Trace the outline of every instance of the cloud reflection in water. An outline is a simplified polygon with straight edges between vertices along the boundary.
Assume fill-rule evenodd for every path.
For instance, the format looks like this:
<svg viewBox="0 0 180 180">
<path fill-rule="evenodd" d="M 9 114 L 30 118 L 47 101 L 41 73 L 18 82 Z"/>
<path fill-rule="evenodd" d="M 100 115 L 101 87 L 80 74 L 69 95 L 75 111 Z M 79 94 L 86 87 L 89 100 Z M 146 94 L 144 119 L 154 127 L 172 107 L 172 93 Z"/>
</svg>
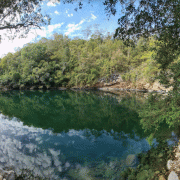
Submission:
<svg viewBox="0 0 180 180">
<path fill-rule="evenodd" d="M 33 174 L 43 177 L 54 179 L 58 179 L 62 173 L 68 170 L 68 168 L 75 168 L 75 165 L 80 164 L 85 162 L 83 161 L 91 161 L 108 157 L 125 157 L 129 154 L 134 154 L 139 153 L 143 151 L 147 151 L 150 147 L 145 139 L 130 139 L 128 135 L 116 133 L 107 133 L 104 129 L 99 136 L 93 135 L 92 132 L 87 129 L 78 131 L 73 129 L 66 133 L 64 132 L 55 134 L 50 130 L 44 130 L 40 128 L 30 127 L 25 125 L 20 121 L 16 118 L 10 119 L 4 115 L 0 114 L 0 137 L 1 141 L 0 146 L 0 165 L 3 167 L 8 166 L 12 166 L 15 170 L 17 174 L 21 174 L 21 169 L 27 169 L 33 171 Z"/>
</svg>

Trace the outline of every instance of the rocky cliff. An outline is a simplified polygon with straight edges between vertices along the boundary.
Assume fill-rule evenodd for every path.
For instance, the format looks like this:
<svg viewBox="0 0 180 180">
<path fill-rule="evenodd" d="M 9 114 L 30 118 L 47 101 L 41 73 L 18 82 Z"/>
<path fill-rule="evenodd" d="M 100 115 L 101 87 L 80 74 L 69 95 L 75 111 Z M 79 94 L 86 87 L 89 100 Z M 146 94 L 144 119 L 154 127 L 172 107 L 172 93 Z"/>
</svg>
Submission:
<svg viewBox="0 0 180 180">
<path fill-rule="evenodd" d="M 107 83 L 104 78 L 98 80 L 100 81 L 93 87 L 100 89 L 101 90 L 107 91 L 120 90 L 130 90 L 141 91 L 145 91 L 154 92 L 152 91 L 161 92 L 167 92 L 172 90 L 173 88 L 171 87 L 167 88 L 160 84 L 158 80 L 157 80 L 152 83 L 147 82 L 145 79 L 138 80 L 135 82 L 128 81 L 124 81 L 120 75 L 115 75 L 113 76 L 107 80 Z"/>
</svg>

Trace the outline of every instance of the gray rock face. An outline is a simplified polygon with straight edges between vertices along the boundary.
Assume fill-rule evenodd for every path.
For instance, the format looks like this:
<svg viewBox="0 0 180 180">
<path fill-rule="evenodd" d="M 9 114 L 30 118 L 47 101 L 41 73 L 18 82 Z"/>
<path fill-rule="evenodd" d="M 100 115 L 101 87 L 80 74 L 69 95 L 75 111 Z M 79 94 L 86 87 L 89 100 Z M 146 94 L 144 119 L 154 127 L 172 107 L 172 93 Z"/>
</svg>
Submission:
<svg viewBox="0 0 180 180">
<path fill-rule="evenodd" d="M 179 180 L 178 175 L 173 171 L 172 170 L 168 177 L 168 180 Z"/>
<path fill-rule="evenodd" d="M 118 74 L 113 74 L 108 78 L 104 77 L 99 79 L 98 82 L 107 84 L 108 85 L 114 84 L 118 82 L 122 82 L 123 81 L 120 75 Z"/>
<path fill-rule="evenodd" d="M 0 180 L 15 180 L 15 175 L 14 171 L 6 171 L 2 169 L 0 169 Z"/>
</svg>

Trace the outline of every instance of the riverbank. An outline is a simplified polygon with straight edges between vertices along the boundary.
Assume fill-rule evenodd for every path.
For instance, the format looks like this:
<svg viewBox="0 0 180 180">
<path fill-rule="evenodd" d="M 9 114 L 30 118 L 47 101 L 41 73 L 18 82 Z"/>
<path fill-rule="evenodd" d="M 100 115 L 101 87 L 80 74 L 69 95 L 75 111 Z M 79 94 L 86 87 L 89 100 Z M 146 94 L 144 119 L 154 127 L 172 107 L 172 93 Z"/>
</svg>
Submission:
<svg viewBox="0 0 180 180">
<path fill-rule="evenodd" d="M 122 76 L 118 76 L 118 78 L 115 78 L 110 81 L 107 83 L 103 81 L 99 82 L 92 87 L 94 87 L 100 90 L 107 91 L 118 91 L 116 90 L 125 91 L 123 90 L 130 91 L 134 91 L 149 92 L 153 92 L 166 93 L 174 89 L 171 87 L 167 88 L 161 84 L 157 80 L 152 83 L 147 82 L 145 79 L 142 79 L 138 81 L 134 82 L 129 81 L 125 81 L 120 77 Z"/>
<path fill-rule="evenodd" d="M 4 91 L 13 90 L 68 90 L 66 89 L 75 90 L 99 90 L 112 92 L 113 91 L 132 91 L 147 92 L 151 92 L 166 93 L 172 90 L 173 88 L 171 87 L 167 88 L 162 85 L 157 81 L 153 82 L 154 83 L 149 83 L 144 80 L 136 81 L 135 83 L 128 81 L 123 81 L 120 75 L 115 79 L 111 79 L 107 84 L 106 82 L 101 80 L 101 81 L 92 86 L 87 86 L 79 87 L 81 86 L 65 87 L 47 87 L 43 85 L 36 86 L 38 85 L 26 86 L 19 86 L 13 87 L 8 85 L 2 86 L 1 84 L 0 89 L 0 90 Z"/>
</svg>

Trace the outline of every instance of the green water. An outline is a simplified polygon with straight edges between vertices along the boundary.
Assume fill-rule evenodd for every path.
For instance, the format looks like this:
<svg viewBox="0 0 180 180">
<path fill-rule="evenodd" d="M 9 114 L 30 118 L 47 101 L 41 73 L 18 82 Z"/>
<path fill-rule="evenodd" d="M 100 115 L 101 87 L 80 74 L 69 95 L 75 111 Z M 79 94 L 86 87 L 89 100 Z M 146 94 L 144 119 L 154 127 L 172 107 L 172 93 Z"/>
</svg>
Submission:
<svg viewBox="0 0 180 180">
<path fill-rule="evenodd" d="M 85 128 L 99 130 L 97 131 L 105 130 L 110 131 L 112 128 L 114 131 L 128 133 L 132 134 L 132 129 L 139 135 L 143 136 L 143 132 L 140 126 L 139 121 L 138 113 L 135 111 L 141 106 L 140 102 L 136 101 L 136 97 L 131 98 L 127 96 L 123 97 L 120 97 L 121 102 L 118 102 L 118 98 L 116 99 L 117 96 L 108 95 L 98 92 L 89 92 L 57 91 L 42 92 L 38 91 L 33 92 L 29 91 L 25 91 L 21 92 L 17 91 L 13 91 L 9 92 L 1 93 L 0 100 L 0 109 L 3 114 L 11 117 L 15 117 L 20 119 L 24 124 L 42 128 L 47 129 L 52 128 L 54 133 L 59 133 L 63 131 L 67 132 L 70 129 L 80 130 Z"/>
<path fill-rule="evenodd" d="M 23 169 L 30 171 L 34 174 L 43 178 L 60 179 L 64 177 L 71 179 L 83 179 L 96 179 L 94 174 L 94 178 L 90 177 L 90 169 L 95 172 L 95 168 L 105 167 L 103 163 L 111 165 L 116 162 L 120 168 L 115 172 L 110 170 L 109 166 L 105 169 L 107 179 L 113 179 L 113 174 L 121 171 L 126 166 L 126 159 L 129 154 L 136 154 L 148 151 L 150 146 L 147 140 L 152 132 L 146 132 L 142 129 L 142 125 L 140 122 L 139 111 L 143 106 L 145 99 L 145 95 L 141 93 L 128 94 L 124 92 L 118 95 L 96 91 L 10 91 L 0 93 L 0 136 L 1 140 L 0 153 L 0 162 L 1 166 L 10 166 L 15 169 L 17 174 L 21 174 Z M 171 134 L 171 130 L 164 124 L 158 134 L 167 139 Z M 167 133 L 165 137 L 163 131 Z M 101 175 L 96 178 L 100 179 Z"/>
</svg>

